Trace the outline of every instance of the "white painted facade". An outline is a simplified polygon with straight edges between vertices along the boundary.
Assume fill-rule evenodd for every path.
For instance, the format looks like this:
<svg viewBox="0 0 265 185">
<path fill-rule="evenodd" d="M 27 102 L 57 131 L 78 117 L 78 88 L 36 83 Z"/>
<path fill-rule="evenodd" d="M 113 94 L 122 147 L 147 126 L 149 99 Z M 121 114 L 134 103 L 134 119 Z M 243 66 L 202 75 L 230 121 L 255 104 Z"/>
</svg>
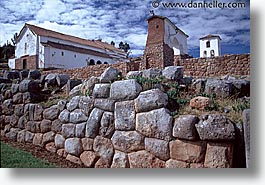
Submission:
<svg viewBox="0 0 265 185">
<path fill-rule="evenodd" d="M 169 47 L 173 48 L 174 52 L 174 55 L 181 55 L 188 54 L 187 44 L 187 40 L 188 36 L 182 31 L 175 26 L 170 20 L 166 19 L 164 19 L 165 32 L 164 39 L 165 43 L 168 44 Z"/>
<path fill-rule="evenodd" d="M 94 64 L 105 63 L 111 64 L 115 63 L 120 60 L 124 61 L 128 61 L 126 58 L 126 53 L 122 51 L 112 50 L 108 49 L 103 46 L 95 47 L 92 45 L 75 42 L 66 39 L 62 39 L 48 36 L 38 35 L 25 24 L 20 33 L 18 39 L 17 45 L 15 51 L 15 59 L 18 59 L 22 57 L 33 56 L 33 55 L 37 56 L 36 62 L 39 68 L 64 68 L 66 69 L 71 68 L 75 68 L 84 67 L 94 62 Z M 9 61 L 9 66 L 12 70 L 15 68 L 14 59 Z M 42 28 L 38 28 L 38 29 L 46 30 Z M 107 43 L 101 43 L 104 45 Z M 53 43 L 54 45 L 48 44 Z M 97 44 L 92 43 L 96 46 Z M 54 32 L 52 31 L 48 30 L 50 32 Z M 95 42 L 100 42 L 99 40 Z"/>
<path fill-rule="evenodd" d="M 204 37 L 200 39 L 200 57 L 214 57 L 219 56 L 221 55 L 221 51 L 220 42 L 221 40 L 219 36 L 213 36 L 209 35 L 209 36 Z"/>
</svg>

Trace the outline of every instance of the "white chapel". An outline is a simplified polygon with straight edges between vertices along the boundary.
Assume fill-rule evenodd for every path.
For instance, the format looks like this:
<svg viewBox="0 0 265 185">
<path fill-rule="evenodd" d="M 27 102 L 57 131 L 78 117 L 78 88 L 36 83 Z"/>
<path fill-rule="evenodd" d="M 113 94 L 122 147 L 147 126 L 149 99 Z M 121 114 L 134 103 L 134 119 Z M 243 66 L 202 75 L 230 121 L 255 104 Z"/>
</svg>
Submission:
<svg viewBox="0 0 265 185">
<path fill-rule="evenodd" d="M 220 56 L 221 54 L 221 48 L 220 43 L 221 39 L 219 35 L 213 35 L 211 34 L 200 38 L 200 57 L 213 57 Z"/>
</svg>

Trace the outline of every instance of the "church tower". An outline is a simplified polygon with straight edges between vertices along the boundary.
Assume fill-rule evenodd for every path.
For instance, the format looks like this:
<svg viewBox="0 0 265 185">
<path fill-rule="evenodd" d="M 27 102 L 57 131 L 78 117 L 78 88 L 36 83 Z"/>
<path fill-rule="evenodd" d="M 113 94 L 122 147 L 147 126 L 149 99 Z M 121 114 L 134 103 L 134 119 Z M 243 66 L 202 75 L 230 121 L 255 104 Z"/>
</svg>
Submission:
<svg viewBox="0 0 265 185">
<path fill-rule="evenodd" d="M 220 43 L 221 39 L 220 36 L 216 35 L 211 35 L 211 34 L 204 37 L 200 38 L 200 57 L 213 57 L 220 56 L 221 54 L 221 50 Z"/>
</svg>

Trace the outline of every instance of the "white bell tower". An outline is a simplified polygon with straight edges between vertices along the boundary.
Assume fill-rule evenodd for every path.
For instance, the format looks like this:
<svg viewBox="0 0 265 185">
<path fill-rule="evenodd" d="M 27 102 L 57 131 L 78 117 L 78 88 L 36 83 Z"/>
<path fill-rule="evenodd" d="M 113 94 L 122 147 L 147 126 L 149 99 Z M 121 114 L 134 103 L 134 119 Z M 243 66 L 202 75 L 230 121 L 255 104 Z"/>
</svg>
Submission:
<svg viewBox="0 0 265 185">
<path fill-rule="evenodd" d="M 213 57 L 220 56 L 221 54 L 221 50 L 220 43 L 221 39 L 219 35 L 210 35 L 212 34 L 205 36 L 201 38 L 200 39 L 200 57 Z"/>
</svg>

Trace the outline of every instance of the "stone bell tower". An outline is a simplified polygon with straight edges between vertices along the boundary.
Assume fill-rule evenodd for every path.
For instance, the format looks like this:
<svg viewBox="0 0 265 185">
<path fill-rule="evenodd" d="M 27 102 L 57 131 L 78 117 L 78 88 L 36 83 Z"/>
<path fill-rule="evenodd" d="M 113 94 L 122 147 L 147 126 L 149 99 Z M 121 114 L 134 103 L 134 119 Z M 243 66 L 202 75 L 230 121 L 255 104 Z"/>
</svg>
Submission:
<svg viewBox="0 0 265 185">
<path fill-rule="evenodd" d="M 143 69 L 154 68 L 158 68 L 162 69 L 167 66 L 174 66 L 174 52 L 176 55 L 183 54 L 187 54 L 187 35 L 182 31 L 175 26 L 168 18 L 162 16 L 154 15 L 147 19 L 148 23 L 148 34 L 146 44 L 146 48 L 145 48 L 143 60 L 141 68 Z M 179 42 L 182 41 L 184 42 Z"/>
</svg>

